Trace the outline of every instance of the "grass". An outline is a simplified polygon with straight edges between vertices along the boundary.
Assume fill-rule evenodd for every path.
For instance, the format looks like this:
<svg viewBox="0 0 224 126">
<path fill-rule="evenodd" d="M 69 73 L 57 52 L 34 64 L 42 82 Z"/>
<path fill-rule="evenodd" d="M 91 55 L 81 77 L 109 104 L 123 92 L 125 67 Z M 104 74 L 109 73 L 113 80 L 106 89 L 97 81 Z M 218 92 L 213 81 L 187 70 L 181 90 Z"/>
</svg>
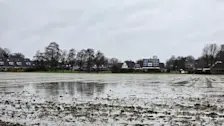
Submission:
<svg viewBox="0 0 224 126">
<path fill-rule="evenodd" d="M 179 73 L 166 73 L 160 72 L 162 73 L 156 72 L 146 73 L 142 72 L 138 72 L 134 73 L 136 72 L 130 73 L 112 73 L 111 71 L 107 71 L 95 72 L 88 72 L 80 71 L 82 72 L 78 71 L 64 70 L 58 70 L 56 71 L 40 71 L 30 72 L 33 73 L 71 73 L 86 74 L 181 74 Z"/>
<path fill-rule="evenodd" d="M 113 73 L 110 71 L 93 72 L 79 71 L 63 70 L 49 71 L 51 70 L 47 71 L 32 71 L 28 72 L 28 70 L 27 73 L 71 73 L 86 74 L 181 74 L 179 73 L 173 73 L 172 71 L 172 73 L 156 72 L 126 72 L 128 73 L 124 72 L 117 73 Z M 27 71 L 8 71 L 11 72 L 25 72 Z M 185 74 L 187 74 L 186 72 Z"/>
<path fill-rule="evenodd" d="M 179 73 L 171 73 L 157 72 L 145 72 L 147 73 L 143 72 L 133 72 L 127 73 L 129 72 L 125 73 L 126 72 L 122 73 L 113 73 L 110 71 L 93 72 L 78 71 L 64 70 L 58 70 L 54 71 L 39 71 L 25 72 L 27 73 L 70 73 L 85 74 L 181 74 Z M 15 71 L 15 73 L 18 72 L 23 72 L 25 71 Z M 185 74 L 187 74 L 186 72 Z"/>
<path fill-rule="evenodd" d="M 94 73 L 98 74 L 97 72 L 88 72 L 78 71 L 64 70 L 58 70 L 56 71 L 34 71 L 34 73 L 93 73 L 94 75 Z M 112 73 L 109 71 L 102 71 L 104 72 L 99 72 L 99 74 L 101 73 Z M 31 71 L 31 73 L 32 73 L 32 72 Z"/>
</svg>

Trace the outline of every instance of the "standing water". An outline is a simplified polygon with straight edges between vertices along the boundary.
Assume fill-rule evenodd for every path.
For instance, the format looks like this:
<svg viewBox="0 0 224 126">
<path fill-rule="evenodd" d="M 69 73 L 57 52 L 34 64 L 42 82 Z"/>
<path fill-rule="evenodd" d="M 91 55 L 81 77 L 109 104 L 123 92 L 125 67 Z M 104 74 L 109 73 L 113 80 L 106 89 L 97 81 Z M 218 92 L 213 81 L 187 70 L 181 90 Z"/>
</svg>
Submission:
<svg viewBox="0 0 224 126">
<path fill-rule="evenodd" d="M 0 123 L 8 122 L 12 124 L 29 125 L 41 125 L 52 126 L 59 125 L 63 126 L 88 125 L 170 125 L 220 125 L 224 124 L 224 109 L 223 105 L 224 101 L 224 76 L 208 76 L 192 75 L 140 74 L 66 74 L 34 73 L 0 73 Z"/>
</svg>

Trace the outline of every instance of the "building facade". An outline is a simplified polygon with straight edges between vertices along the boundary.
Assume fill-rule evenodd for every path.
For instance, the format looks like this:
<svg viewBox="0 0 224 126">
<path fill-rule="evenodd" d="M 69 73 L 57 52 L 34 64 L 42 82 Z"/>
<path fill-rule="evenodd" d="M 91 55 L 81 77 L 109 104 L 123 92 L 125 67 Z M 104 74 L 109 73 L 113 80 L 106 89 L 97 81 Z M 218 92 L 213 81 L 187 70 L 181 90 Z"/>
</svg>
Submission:
<svg viewBox="0 0 224 126">
<path fill-rule="evenodd" d="M 131 61 L 126 61 L 122 64 L 121 69 L 134 69 L 135 67 L 135 62 Z"/>
<path fill-rule="evenodd" d="M 9 69 L 26 69 L 35 67 L 32 65 L 34 65 L 32 61 L 30 59 L 18 58 L 0 58 L 0 71 L 7 71 Z"/>
<path fill-rule="evenodd" d="M 153 56 L 153 58 L 147 59 L 143 59 L 143 67 L 159 67 L 160 60 L 159 60 L 157 56 Z"/>
</svg>

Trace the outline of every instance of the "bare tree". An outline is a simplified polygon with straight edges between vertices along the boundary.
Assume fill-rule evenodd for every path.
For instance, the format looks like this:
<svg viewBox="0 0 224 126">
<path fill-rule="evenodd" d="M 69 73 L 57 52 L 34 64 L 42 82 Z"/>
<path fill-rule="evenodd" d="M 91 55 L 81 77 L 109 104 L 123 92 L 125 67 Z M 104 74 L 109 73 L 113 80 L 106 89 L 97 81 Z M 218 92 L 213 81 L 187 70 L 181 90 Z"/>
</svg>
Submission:
<svg viewBox="0 0 224 126">
<path fill-rule="evenodd" d="M 77 54 L 76 61 L 77 59 L 77 65 L 78 65 L 80 70 L 84 68 L 83 67 L 86 61 L 86 55 L 85 54 L 86 50 L 82 49 L 84 50 L 79 51 Z"/>
<path fill-rule="evenodd" d="M 224 45 L 223 43 L 220 47 L 220 51 L 224 51 Z"/>
<path fill-rule="evenodd" d="M 219 50 L 219 48 L 217 44 L 210 44 L 210 64 L 213 65 L 216 61 L 216 55 L 218 54 Z"/>
<path fill-rule="evenodd" d="M 95 58 L 94 53 L 94 49 L 89 48 L 89 50 L 88 48 L 85 52 L 86 58 L 87 67 L 87 71 L 90 72 L 92 67 L 94 64 L 94 56 Z"/>
<path fill-rule="evenodd" d="M 46 70 L 47 65 L 46 67 L 46 61 L 45 54 L 41 52 L 38 50 L 35 55 L 34 58 L 35 66 L 37 70 Z"/>
<path fill-rule="evenodd" d="M 109 59 L 109 64 L 116 64 L 120 61 L 116 58 L 113 58 Z"/>
<path fill-rule="evenodd" d="M 10 57 L 11 53 L 10 55 L 10 50 L 6 48 L 4 48 L 4 49 L 0 47 L 0 57 L 6 58 Z"/>
<path fill-rule="evenodd" d="M 203 49 L 203 58 L 207 65 L 208 67 L 209 65 L 209 45 L 206 45 Z"/>
<path fill-rule="evenodd" d="M 220 49 L 217 55 L 216 56 L 216 60 L 221 61 L 224 63 L 224 45 L 222 45 L 221 44 Z"/>
<path fill-rule="evenodd" d="M 205 61 L 208 67 L 209 66 L 210 68 L 211 65 L 215 63 L 217 54 L 218 54 L 219 50 L 219 48 L 217 44 L 210 44 L 206 45 L 203 49 L 203 58 Z"/>
<path fill-rule="evenodd" d="M 25 58 L 25 55 L 21 53 L 14 53 L 9 55 L 11 56 L 9 57 L 16 58 Z"/>
<path fill-rule="evenodd" d="M 35 55 L 34 58 L 34 60 L 41 61 L 45 61 L 46 60 L 45 57 L 44 53 L 40 52 L 40 50 L 38 50 Z"/>
<path fill-rule="evenodd" d="M 143 59 L 140 59 L 135 62 L 140 65 L 142 68 L 143 66 Z"/>
<path fill-rule="evenodd" d="M 56 69 L 58 67 L 58 63 L 60 59 L 61 55 L 61 51 L 58 44 L 56 42 L 52 42 L 46 47 L 45 52 L 45 56 L 48 61 L 51 68 L 51 70 Z"/>
<path fill-rule="evenodd" d="M 166 65 L 167 69 L 171 70 L 175 70 L 176 63 L 175 65 L 176 58 L 177 57 L 173 56 L 171 58 L 166 61 Z"/>
<path fill-rule="evenodd" d="M 119 65 L 119 60 L 116 58 L 111 58 L 111 60 L 110 58 L 108 62 L 109 64 L 109 68 L 113 74 L 114 73 L 120 72 L 121 69 Z"/>
<path fill-rule="evenodd" d="M 95 59 L 94 60 L 97 67 L 97 72 L 101 71 L 100 70 L 100 66 L 104 65 L 106 62 L 106 58 L 102 52 L 98 51 L 95 56 Z"/>
<path fill-rule="evenodd" d="M 192 65 L 195 61 L 195 58 L 192 56 L 190 55 L 186 57 L 186 62 L 188 63 L 192 63 Z"/>
<path fill-rule="evenodd" d="M 117 65 L 119 61 L 117 58 L 112 58 L 108 60 L 109 68 L 113 68 L 112 67 Z"/>
<path fill-rule="evenodd" d="M 67 61 L 67 50 L 63 50 L 61 53 L 61 60 L 60 58 L 61 62 L 61 69 L 62 67 L 64 71 L 64 69 Z"/>
<path fill-rule="evenodd" d="M 67 59 L 70 66 L 71 71 L 73 67 L 75 63 L 76 58 L 75 60 L 76 53 L 75 49 L 70 49 L 68 55 Z"/>
</svg>

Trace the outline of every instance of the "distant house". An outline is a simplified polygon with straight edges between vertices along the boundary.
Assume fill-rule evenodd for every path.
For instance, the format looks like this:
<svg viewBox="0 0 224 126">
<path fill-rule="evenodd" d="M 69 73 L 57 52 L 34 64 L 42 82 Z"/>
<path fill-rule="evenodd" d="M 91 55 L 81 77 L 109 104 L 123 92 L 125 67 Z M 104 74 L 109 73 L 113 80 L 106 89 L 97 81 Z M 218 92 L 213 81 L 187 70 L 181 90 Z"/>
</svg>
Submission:
<svg viewBox="0 0 224 126">
<path fill-rule="evenodd" d="M 164 69 L 165 67 L 164 63 L 159 63 L 159 65 L 160 69 Z"/>
<path fill-rule="evenodd" d="M 134 72 L 135 66 L 135 62 L 131 61 L 126 61 L 122 63 L 118 63 L 114 68 L 112 71 L 113 72 L 119 72 L 123 73 L 130 72 Z"/>
<path fill-rule="evenodd" d="M 187 69 L 191 69 L 195 68 L 195 63 L 185 63 L 185 68 Z"/>
<path fill-rule="evenodd" d="M 160 70 L 160 65 L 159 67 L 160 63 L 159 65 L 160 61 L 157 56 L 153 56 L 153 58 L 147 59 L 143 59 L 143 67 L 142 67 L 144 71 L 149 71 Z"/>
<path fill-rule="evenodd" d="M 5 63 L 1 58 L 0 60 L 0 66 L 4 66 L 5 64 Z"/>
<path fill-rule="evenodd" d="M 122 64 L 121 69 L 134 69 L 135 67 L 135 62 L 131 61 L 126 61 Z"/>
<path fill-rule="evenodd" d="M 161 72 L 165 72 L 166 70 L 165 71 L 165 67 L 164 63 L 159 63 L 159 67 L 161 71 Z"/>
<path fill-rule="evenodd" d="M 6 62 L 5 59 L 1 58 L 0 59 L 0 71 L 5 71 Z"/>
<path fill-rule="evenodd" d="M 214 62 L 216 63 L 212 65 L 211 68 L 211 73 L 214 74 L 224 74 L 224 45 L 221 46 L 221 50 L 219 53 L 218 51 L 217 58 L 218 61 L 216 62 Z"/>
<path fill-rule="evenodd" d="M 195 61 L 195 73 L 200 73 L 198 74 L 203 73 L 210 73 L 210 67 L 208 67 L 206 63 L 203 59 L 199 59 Z"/>
<path fill-rule="evenodd" d="M 9 69 L 25 69 L 32 68 L 33 66 L 33 64 L 31 60 L 30 59 L 18 58 L 0 58 L 0 71 L 7 71 Z"/>
<path fill-rule="evenodd" d="M 198 70 L 202 70 L 202 69 L 207 67 L 206 63 L 203 59 L 199 59 L 195 61 L 195 69 Z"/>
<path fill-rule="evenodd" d="M 99 71 L 104 71 L 108 70 L 108 66 L 102 65 L 99 66 Z M 97 69 L 97 65 L 95 65 L 91 68 L 95 71 L 97 71 L 98 67 Z"/>
<path fill-rule="evenodd" d="M 35 66 L 34 62 L 27 58 L 24 59 L 24 60 L 26 68 L 31 68 L 35 67 Z"/>
<path fill-rule="evenodd" d="M 147 59 L 143 59 L 143 67 L 159 67 L 160 60 L 159 60 L 157 56 L 153 56 L 153 58 Z"/>
<path fill-rule="evenodd" d="M 80 70 L 80 67 L 78 65 L 74 65 L 76 66 L 73 66 L 72 70 L 77 71 L 75 70 Z"/>
<path fill-rule="evenodd" d="M 142 68 L 140 64 L 135 64 L 134 69 L 138 70 L 142 69 Z"/>
<path fill-rule="evenodd" d="M 195 63 L 193 62 L 185 62 L 185 67 L 184 71 L 186 71 L 188 73 L 194 73 L 195 67 Z"/>
<path fill-rule="evenodd" d="M 218 61 L 213 65 L 212 65 L 211 69 L 211 73 L 214 74 L 224 74 L 224 63 L 222 61 Z"/>
<path fill-rule="evenodd" d="M 124 63 L 119 63 L 115 66 L 120 69 L 121 69 Z"/>
<path fill-rule="evenodd" d="M 128 66 L 126 62 L 124 62 L 121 67 L 121 69 L 128 69 Z"/>
<path fill-rule="evenodd" d="M 25 59 L 19 58 L 13 58 L 12 61 L 14 62 L 11 62 L 13 64 L 14 63 L 14 68 L 26 68 L 26 66 Z M 10 64 L 10 62 L 8 63 Z"/>
<path fill-rule="evenodd" d="M 139 60 L 135 63 L 138 64 L 139 64 L 142 69 L 143 65 L 143 59 L 141 60 Z"/>
<path fill-rule="evenodd" d="M 219 53 L 218 51 L 217 58 L 218 61 L 222 61 L 224 64 L 224 45 L 222 45 L 222 49 Z"/>
</svg>

